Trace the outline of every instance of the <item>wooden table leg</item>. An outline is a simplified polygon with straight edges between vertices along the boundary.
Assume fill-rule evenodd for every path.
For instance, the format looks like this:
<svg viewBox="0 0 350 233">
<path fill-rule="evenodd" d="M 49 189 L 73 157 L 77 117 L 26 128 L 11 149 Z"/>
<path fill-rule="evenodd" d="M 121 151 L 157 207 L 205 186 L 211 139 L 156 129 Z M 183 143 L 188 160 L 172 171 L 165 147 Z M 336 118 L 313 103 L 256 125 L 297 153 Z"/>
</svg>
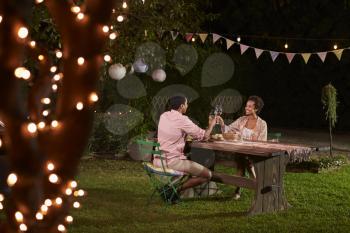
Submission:
<svg viewBox="0 0 350 233">
<path fill-rule="evenodd" d="M 287 160 L 287 154 L 282 154 L 282 155 L 269 158 L 265 160 L 259 161 L 254 163 L 254 165 L 257 177 L 256 179 L 257 185 L 255 192 L 255 197 L 252 206 L 248 212 L 249 215 L 278 211 L 288 209 L 288 203 L 284 193 L 283 178 L 285 171 L 286 164 Z"/>
</svg>

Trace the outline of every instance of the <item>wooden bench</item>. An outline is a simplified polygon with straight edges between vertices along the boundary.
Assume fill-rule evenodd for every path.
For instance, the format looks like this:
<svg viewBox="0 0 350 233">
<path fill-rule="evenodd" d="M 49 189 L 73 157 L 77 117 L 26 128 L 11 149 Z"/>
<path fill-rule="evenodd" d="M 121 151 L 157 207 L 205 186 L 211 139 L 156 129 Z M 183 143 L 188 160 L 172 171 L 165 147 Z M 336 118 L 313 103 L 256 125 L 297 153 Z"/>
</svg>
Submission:
<svg viewBox="0 0 350 233">
<path fill-rule="evenodd" d="M 211 150 L 215 151 L 214 166 L 218 164 L 231 167 L 235 165 L 235 161 L 237 158 L 246 158 L 253 162 L 254 169 L 255 167 L 256 178 L 249 178 L 226 174 L 214 172 L 216 180 L 215 181 L 227 184 L 246 188 L 254 190 L 255 193 L 253 202 L 251 207 L 247 213 L 250 215 L 278 211 L 287 209 L 289 205 L 285 196 L 284 191 L 283 178 L 288 160 L 289 160 L 287 151 L 283 149 L 278 149 L 278 144 L 273 143 L 273 149 L 266 146 L 266 142 L 262 143 L 256 142 L 240 142 L 236 143 L 232 142 L 195 142 L 191 143 L 191 148 L 197 148 Z"/>
</svg>

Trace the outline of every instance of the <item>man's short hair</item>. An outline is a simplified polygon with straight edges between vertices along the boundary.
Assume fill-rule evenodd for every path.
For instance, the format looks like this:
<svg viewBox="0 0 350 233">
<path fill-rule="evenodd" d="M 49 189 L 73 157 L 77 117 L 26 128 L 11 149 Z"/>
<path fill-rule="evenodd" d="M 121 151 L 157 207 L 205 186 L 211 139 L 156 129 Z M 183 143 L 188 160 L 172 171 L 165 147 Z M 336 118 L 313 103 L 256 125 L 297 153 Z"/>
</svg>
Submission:
<svg viewBox="0 0 350 233">
<path fill-rule="evenodd" d="M 175 95 L 177 96 L 173 96 L 169 98 L 168 103 L 168 110 L 178 110 L 180 106 L 186 102 L 186 97 L 182 95 Z"/>
</svg>

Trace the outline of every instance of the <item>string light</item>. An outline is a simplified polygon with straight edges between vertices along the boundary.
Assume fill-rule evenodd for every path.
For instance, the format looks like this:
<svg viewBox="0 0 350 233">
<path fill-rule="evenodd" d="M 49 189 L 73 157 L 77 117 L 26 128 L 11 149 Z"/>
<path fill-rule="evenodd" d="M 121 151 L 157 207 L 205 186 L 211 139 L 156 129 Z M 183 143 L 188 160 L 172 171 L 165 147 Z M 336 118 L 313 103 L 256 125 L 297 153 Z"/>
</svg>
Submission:
<svg viewBox="0 0 350 233">
<path fill-rule="evenodd" d="M 287 43 L 285 43 L 284 48 L 287 49 L 289 48 L 287 47 L 289 47 Z"/>
<path fill-rule="evenodd" d="M 52 86 L 52 90 L 55 91 L 59 88 L 58 87 L 57 84 L 53 84 Z"/>
<path fill-rule="evenodd" d="M 15 218 L 17 222 L 23 222 L 23 214 L 19 211 L 18 210 L 15 214 Z"/>
<path fill-rule="evenodd" d="M 0 201 L 0 210 L 2 210 L 4 208 L 2 203 Z"/>
<path fill-rule="evenodd" d="M 48 210 L 48 206 L 44 205 L 42 205 L 41 208 L 42 213 L 45 214 L 46 214 Z"/>
<path fill-rule="evenodd" d="M 73 222 L 73 217 L 72 216 L 68 216 L 65 218 L 66 222 L 71 223 Z"/>
<path fill-rule="evenodd" d="M 111 60 L 111 59 L 110 55 L 105 55 L 104 58 L 105 63 L 106 62 L 110 62 Z"/>
<path fill-rule="evenodd" d="M 68 188 L 65 190 L 66 195 L 69 195 L 67 196 L 72 195 L 73 192 L 72 189 Z"/>
<path fill-rule="evenodd" d="M 77 182 L 75 181 L 71 181 L 70 183 L 70 187 L 75 188 L 77 187 Z"/>
<path fill-rule="evenodd" d="M 45 0 L 36 0 L 36 3 L 39 4 L 43 2 Z"/>
<path fill-rule="evenodd" d="M 58 58 L 62 58 L 63 55 L 61 51 L 57 50 L 56 53 L 56 57 Z"/>
<path fill-rule="evenodd" d="M 84 14 L 83 13 L 79 13 L 77 16 L 78 21 L 79 20 L 83 20 L 84 18 Z"/>
<path fill-rule="evenodd" d="M 106 24 L 105 26 L 103 26 L 102 30 L 104 33 L 108 33 L 109 32 L 109 28 Z"/>
<path fill-rule="evenodd" d="M 118 35 L 114 32 L 110 34 L 109 37 L 111 40 L 115 40 L 117 36 Z"/>
<path fill-rule="evenodd" d="M 46 58 L 42 55 L 39 55 L 38 58 L 39 61 L 42 61 Z"/>
<path fill-rule="evenodd" d="M 3 18 L 0 14 L 0 23 L 2 23 Z"/>
<path fill-rule="evenodd" d="M 237 37 L 237 42 L 240 42 L 241 41 L 241 37 Z"/>
<path fill-rule="evenodd" d="M 47 168 L 49 171 L 53 171 L 55 168 L 54 164 L 52 162 L 48 162 L 47 167 Z"/>
<path fill-rule="evenodd" d="M 98 95 L 94 92 L 92 92 L 89 97 L 92 102 L 97 102 L 99 98 L 98 99 Z"/>
<path fill-rule="evenodd" d="M 50 69 L 50 72 L 55 73 L 57 71 L 57 67 L 56 66 L 52 66 Z"/>
<path fill-rule="evenodd" d="M 51 126 L 54 128 L 58 127 L 58 121 L 55 120 L 51 122 Z"/>
<path fill-rule="evenodd" d="M 46 126 L 45 122 L 41 121 L 43 122 L 39 122 L 38 127 L 38 128 L 42 129 L 45 128 L 45 124 Z"/>
<path fill-rule="evenodd" d="M 15 173 L 12 173 L 8 176 L 7 180 L 7 184 L 11 187 L 15 185 L 17 181 L 17 175 Z"/>
<path fill-rule="evenodd" d="M 27 226 L 23 223 L 21 225 L 20 223 L 19 229 L 20 227 L 20 231 L 27 231 Z"/>
<path fill-rule="evenodd" d="M 120 14 L 117 18 L 118 23 L 119 22 L 123 22 L 124 21 L 124 17 L 121 15 Z"/>
<path fill-rule="evenodd" d="M 82 110 L 84 106 L 82 102 L 78 102 L 76 105 L 76 109 L 80 111 L 81 110 Z"/>
<path fill-rule="evenodd" d="M 53 79 L 56 81 L 59 81 L 61 79 L 62 75 L 59 75 L 62 73 L 54 75 Z"/>
<path fill-rule="evenodd" d="M 73 203 L 73 207 L 76 208 L 80 208 L 80 203 L 76 201 L 76 202 Z"/>
<path fill-rule="evenodd" d="M 337 45 L 336 43 L 333 47 L 335 50 L 339 47 Z"/>
<path fill-rule="evenodd" d="M 46 199 L 44 203 L 46 207 L 47 206 L 49 206 L 47 207 L 52 206 L 52 201 L 50 199 Z"/>
<path fill-rule="evenodd" d="M 83 65 L 85 61 L 86 60 L 82 57 L 79 57 L 77 61 L 79 65 Z"/>
<path fill-rule="evenodd" d="M 61 224 L 59 226 L 58 224 L 58 228 L 57 226 L 58 231 L 62 232 L 66 230 L 65 226 Z"/>
<path fill-rule="evenodd" d="M 195 42 L 195 40 L 196 40 L 193 36 L 191 40 L 193 41 L 191 42 Z"/>
<path fill-rule="evenodd" d="M 127 8 L 127 3 L 125 2 L 124 1 L 122 6 L 124 9 Z"/>
<path fill-rule="evenodd" d="M 33 48 L 36 46 L 36 42 L 34 41 L 30 41 L 29 45 Z"/>
<path fill-rule="evenodd" d="M 34 123 L 29 123 L 27 126 L 27 128 L 28 132 L 33 133 L 31 134 L 36 133 L 37 129 L 37 125 Z"/>
<path fill-rule="evenodd" d="M 36 219 L 39 220 L 43 220 L 43 216 L 44 217 L 42 213 L 38 212 L 37 214 L 36 212 Z"/>
<path fill-rule="evenodd" d="M 28 36 L 29 32 L 27 28 L 25 27 L 21 27 L 18 31 L 18 37 L 22 39 L 24 39 Z"/>
<path fill-rule="evenodd" d="M 59 179 L 57 175 L 55 174 L 51 174 L 49 177 L 49 181 L 54 184 L 58 182 Z"/>
<path fill-rule="evenodd" d="M 61 205 L 63 201 L 62 198 L 58 197 L 59 198 L 56 198 L 55 202 L 57 205 Z"/>
<path fill-rule="evenodd" d="M 0 194 L 0 202 L 4 201 L 4 195 L 2 194 Z"/>
<path fill-rule="evenodd" d="M 0 149 L 2 146 L 2 140 L 0 138 Z M 1 199 L 0 202 L 2 201 Z M 1 195 L 1 194 L 0 193 L 0 195 Z"/>
<path fill-rule="evenodd" d="M 72 8 L 71 6 L 71 11 L 74 13 L 78 14 L 80 11 L 81 10 L 79 6 L 73 6 Z"/>
<path fill-rule="evenodd" d="M 51 102 L 50 98 L 42 98 L 41 101 L 42 104 L 50 104 Z"/>
<path fill-rule="evenodd" d="M 44 110 L 42 113 L 42 115 L 46 117 L 47 115 L 48 117 L 49 111 L 48 110 Z"/>
</svg>

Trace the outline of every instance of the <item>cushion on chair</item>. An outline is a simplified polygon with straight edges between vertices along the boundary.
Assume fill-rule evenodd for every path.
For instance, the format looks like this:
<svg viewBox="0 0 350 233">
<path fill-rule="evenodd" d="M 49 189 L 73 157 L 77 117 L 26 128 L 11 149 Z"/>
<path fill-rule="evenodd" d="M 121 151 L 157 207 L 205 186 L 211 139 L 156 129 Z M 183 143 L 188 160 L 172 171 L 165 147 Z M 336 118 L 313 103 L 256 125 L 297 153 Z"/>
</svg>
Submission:
<svg viewBox="0 0 350 233">
<path fill-rule="evenodd" d="M 150 172 L 153 173 L 160 175 L 171 176 L 180 176 L 184 175 L 184 173 L 180 171 L 178 171 L 168 168 L 165 169 L 165 172 L 163 168 L 154 166 L 152 163 L 147 162 L 143 162 L 144 168 Z"/>
</svg>

